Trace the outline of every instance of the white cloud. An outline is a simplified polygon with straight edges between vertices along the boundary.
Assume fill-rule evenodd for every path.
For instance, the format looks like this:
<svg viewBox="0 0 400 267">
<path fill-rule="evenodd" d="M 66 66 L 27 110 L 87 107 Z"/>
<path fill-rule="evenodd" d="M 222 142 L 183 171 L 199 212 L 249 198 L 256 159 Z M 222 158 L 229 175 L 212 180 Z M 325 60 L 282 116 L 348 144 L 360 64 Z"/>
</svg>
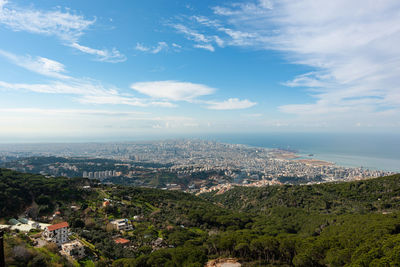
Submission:
<svg viewBox="0 0 400 267">
<path fill-rule="evenodd" d="M 169 49 L 168 48 L 168 47 L 167 43 L 163 42 L 159 42 L 157 46 L 158 47 L 155 47 L 152 51 L 153 54 L 156 54 L 162 51 L 163 50 Z"/>
<path fill-rule="evenodd" d="M 0 55 L 6 57 L 15 64 L 37 73 L 56 78 L 62 79 L 64 81 L 53 81 L 46 83 L 11 83 L 0 81 L 0 89 L 7 90 L 16 90 L 29 91 L 37 93 L 73 95 L 78 96 L 76 100 L 81 103 L 86 104 L 97 104 L 102 105 L 106 104 L 121 105 L 125 105 L 141 107 L 158 106 L 156 107 L 170 108 L 177 107 L 177 105 L 168 101 L 179 101 L 196 102 L 196 98 L 214 93 L 216 89 L 200 84 L 196 84 L 188 82 L 170 81 L 142 82 L 132 84 L 131 88 L 152 98 L 140 98 L 121 94 L 117 88 L 113 87 L 104 87 L 100 82 L 89 79 L 81 79 L 68 76 L 61 74 L 66 71 L 64 65 L 58 62 L 46 58 L 38 57 L 34 59 L 30 56 L 19 56 L 0 50 Z M 215 102 L 211 105 L 218 105 L 222 103 Z"/>
<path fill-rule="evenodd" d="M 39 74 L 55 78 L 64 79 L 71 78 L 68 76 L 61 73 L 65 73 L 65 66 L 61 63 L 47 58 L 41 57 L 37 57 L 33 58 L 30 56 L 20 56 L 1 50 L 0 51 L 0 55 L 6 58 L 15 64 L 26 69 Z"/>
<path fill-rule="evenodd" d="M 203 16 L 193 16 L 189 18 L 205 26 L 212 27 L 220 27 L 220 22 L 216 20 L 212 20 L 207 17 Z"/>
<path fill-rule="evenodd" d="M 154 101 L 151 99 L 139 98 L 131 96 L 122 95 L 116 88 L 106 88 L 101 84 L 95 81 L 79 79 L 72 79 L 67 82 L 56 81 L 48 83 L 31 84 L 23 83 L 8 83 L 0 80 L 0 89 L 13 90 L 23 90 L 37 93 L 54 94 L 76 95 L 76 100 L 81 103 L 88 104 L 97 104 L 102 105 L 106 104 L 121 105 L 125 105 L 141 107 L 157 106 L 160 107 L 175 107 L 177 106 L 166 101 Z"/>
<path fill-rule="evenodd" d="M 165 99 L 175 101 L 186 101 L 191 102 L 196 98 L 202 96 L 209 95 L 214 93 L 215 89 L 205 85 L 192 83 L 188 82 L 170 81 L 155 81 L 153 82 L 140 82 L 132 84 L 131 88 L 141 93 L 156 99 Z"/>
<path fill-rule="evenodd" d="M 150 49 L 150 48 L 143 45 L 144 44 L 137 43 L 136 47 L 135 48 L 136 50 L 144 52 L 148 52 Z"/>
<path fill-rule="evenodd" d="M 177 107 L 177 105 L 170 102 L 164 101 L 152 101 L 149 103 L 153 106 L 163 107 L 170 108 Z"/>
<path fill-rule="evenodd" d="M 400 105 L 400 87 L 398 80 L 400 73 L 400 46 L 394 45 L 400 43 L 400 18 L 398 14 L 400 2 L 395 0 L 380 1 L 364 0 L 349 1 L 345 0 L 330 1 L 306 0 L 295 1 L 287 0 L 278 1 L 258 0 L 260 1 L 228 3 L 213 8 L 212 19 L 202 16 L 188 19 L 180 32 L 187 36 L 194 32 L 201 35 L 203 43 L 213 45 L 217 43 L 211 36 L 218 36 L 223 42 L 224 46 L 238 46 L 261 50 L 277 50 L 282 52 L 290 63 L 301 64 L 314 68 L 312 72 L 305 73 L 285 82 L 286 86 L 306 88 L 315 100 L 305 104 L 285 105 L 279 108 L 282 112 L 298 114 L 305 119 L 312 114 L 314 119 L 324 121 L 328 113 L 347 114 L 347 120 L 353 120 L 355 125 L 357 119 L 379 118 L 388 115 L 381 110 L 390 110 L 392 114 L 398 112 Z M 193 36 L 192 40 L 198 45 L 200 39 Z"/>
<path fill-rule="evenodd" d="M 214 36 L 216 44 L 220 47 L 224 47 L 225 42 L 219 37 L 218 36 Z"/>
<path fill-rule="evenodd" d="M 154 54 L 157 54 L 162 51 L 168 50 L 169 47 L 167 43 L 165 42 L 158 42 L 157 46 L 152 47 L 148 47 L 138 42 L 135 48 L 135 49 L 142 52 L 146 52 Z M 178 47 L 176 44 L 172 44 L 172 46 L 177 48 Z"/>
<path fill-rule="evenodd" d="M 181 24 L 173 24 L 172 26 L 179 32 L 185 35 L 188 40 L 192 40 L 196 43 L 192 46 L 195 48 L 204 49 L 214 53 L 215 49 L 213 45 L 214 42 L 218 47 L 224 47 L 224 40 L 222 40 L 219 36 L 215 35 L 208 35 L 201 33 L 186 26 Z M 193 16 L 192 19 L 197 22 L 201 24 L 209 26 L 210 25 L 215 25 L 218 23 L 216 22 L 211 21 L 204 17 L 199 17 Z"/>
<path fill-rule="evenodd" d="M 271 0 L 259 0 L 259 5 L 264 8 L 269 9 L 273 9 L 273 1 Z"/>
<path fill-rule="evenodd" d="M 75 42 L 70 44 L 70 46 L 84 53 L 95 55 L 98 61 L 114 63 L 117 63 L 126 61 L 126 56 L 122 54 L 115 48 L 114 47 L 111 51 L 106 49 L 100 50 L 102 49 L 96 49 L 81 45 Z"/>
<path fill-rule="evenodd" d="M 8 4 L 8 1 L 3 0 L 0 5 L 0 24 L 2 24 L 14 31 L 25 31 L 31 33 L 58 37 L 66 45 L 75 48 L 82 52 L 95 55 L 98 61 L 115 63 L 125 61 L 126 57 L 114 48 L 111 51 L 106 49 L 101 50 L 92 48 L 78 44 L 78 40 L 91 25 L 95 23 L 96 19 L 88 20 L 84 16 L 73 13 L 68 10 L 64 11 L 60 9 L 56 10 L 48 11 L 39 10 L 32 7 L 28 8 L 22 8 L 15 5 Z"/>
<path fill-rule="evenodd" d="M 215 102 L 211 101 L 207 102 L 208 106 L 207 108 L 209 109 L 220 110 L 229 110 L 242 109 L 246 109 L 252 107 L 257 104 L 254 102 L 252 102 L 246 99 L 244 100 L 240 100 L 237 98 L 230 98 L 230 99 L 220 102 Z"/>
<path fill-rule="evenodd" d="M 78 99 L 79 102 L 85 104 L 98 104 L 105 105 L 103 104 L 123 105 L 136 106 L 141 107 L 145 107 L 148 105 L 141 99 L 130 97 L 125 97 L 117 95 L 111 95 L 113 94 L 109 95 L 85 95 L 79 98 Z"/>
<path fill-rule="evenodd" d="M 230 45 L 235 46 L 252 46 L 256 41 L 257 43 L 258 35 L 255 33 L 251 33 L 232 29 L 224 27 L 219 27 L 217 30 L 224 33 L 229 37 L 225 42 Z"/>
<path fill-rule="evenodd" d="M 208 50 L 208 51 L 213 52 L 215 51 L 215 48 L 210 44 L 195 44 L 194 47 L 197 48 Z"/>
<path fill-rule="evenodd" d="M 38 93 L 55 94 L 66 94 L 73 95 L 90 96 L 88 95 L 97 96 L 114 96 L 119 94 L 115 88 L 104 88 L 101 84 L 93 82 L 89 80 L 83 80 L 75 79 L 67 82 L 55 81 L 47 83 L 39 83 L 35 84 L 23 83 L 8 83 L 0 80 L 0 88 L 11 90 L 24 90 Z"/>
<path fill-rule="evenodd" d="M 57 10 L 49 11 L 21 8 L 8 4 L 8 1 L 3 1 L 0 5 L 0 23 L 5 25 L 15 31 L 26 31 L 32 33 L 50 35 L 56 36 L 65 41 L 69 41 L 73 42 L 77 40 L 89 26 L 95 22 L 95 19 L 91 20 L 87 20 L 81 15 L 74 14 L 68 11 Z"/>
<path fill-rule="evenodd" d="M 207 43 L 211 41 L 209 37 L 208 37 L 203 34 L 197 32 L 197 31 L 190 29 L 187 27 L 181 24 L 176 24 L 172 26 L 177 30 L 177 31 L 186 35 L 188 39 L 193 40 L 197 42 Z"/>
<path fill-rule="evenodd" d="M 93 95 L 86 95 L 78 99 L 79 103 L 90 104 L 106 104 L 125 105 L 141 107 L 146 107 L 153 106 L 167 108 L 171 108 L 176 107 L 176 105 L 166 101 L 151 101 L 147 99 L 133 97 L 129 97 L 118 95 L 114 95 L 105 95 L 101 96 Z"/>
</svg>

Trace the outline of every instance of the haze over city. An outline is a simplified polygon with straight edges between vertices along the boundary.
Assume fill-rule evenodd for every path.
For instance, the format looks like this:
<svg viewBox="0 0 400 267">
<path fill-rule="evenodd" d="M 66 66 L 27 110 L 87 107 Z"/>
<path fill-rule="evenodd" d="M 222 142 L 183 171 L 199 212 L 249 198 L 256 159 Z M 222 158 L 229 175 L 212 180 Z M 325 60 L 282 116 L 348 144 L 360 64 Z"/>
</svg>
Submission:
<svg viewBox="0 0 400 267">
<path fill-rule="evenodd" d="M 107 1 L 38 1 L 0 0 L 0 106 L 0 135 L 2 142 L 85 140 L 113 140 L 165 135 L 180 135 L 220 133 L 305 132 L 394 132 L 400 129 L 400 91 L 398 87 L 400 22 L 398 1 L 295 1 L 163 1 L 125 1 L 111 4 Z"/>
</svg>

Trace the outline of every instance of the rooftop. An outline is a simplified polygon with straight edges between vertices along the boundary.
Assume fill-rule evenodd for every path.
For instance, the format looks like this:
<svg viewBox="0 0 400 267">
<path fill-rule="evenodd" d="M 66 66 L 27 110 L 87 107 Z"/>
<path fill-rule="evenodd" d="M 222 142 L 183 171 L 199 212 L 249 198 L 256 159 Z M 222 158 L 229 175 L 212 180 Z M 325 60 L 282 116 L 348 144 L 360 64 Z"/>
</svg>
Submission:
<svg viewBox="0 0 400 267">
<path fill-rule="evenodd" d="M 130 242 L 129 240 L 123 238 L 119 238 L 114 240 L 116 242 L 114 243 L 121 244 L 126 244 Z"/>
<path fill-rule="evenodd" d="M 66 222 L 62 222 L 57 224 L 51 225 L 47 227 L 49 231 L 53 231 L 61 228 L 69 227 L 69 224 Z"/>
</svg>

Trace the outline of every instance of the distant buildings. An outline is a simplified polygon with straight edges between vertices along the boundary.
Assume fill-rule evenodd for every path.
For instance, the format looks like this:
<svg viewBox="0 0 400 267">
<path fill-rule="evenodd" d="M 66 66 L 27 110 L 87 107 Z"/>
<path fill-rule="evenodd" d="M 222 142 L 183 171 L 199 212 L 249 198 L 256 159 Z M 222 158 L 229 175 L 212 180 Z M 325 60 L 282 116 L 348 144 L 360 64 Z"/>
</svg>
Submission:
<svg viewBox="0 0 400 267">
<path fill-rule="evenodd" d="M 63 222 L 56 224 L 45 227 L 43 234 L 43 235 L 48 242 L 53 242 L 60 246 L 68 241 L 68 230 L 69 226 L 67 222 Z"/>
<path fill-rule="evenodd" d="M 208 190 L 209 187 L 227 183 L 240 184 L 246 179 L 249 185 L 262 187 L 262 183 L 256 184 L 254 183 L 263 180 L 272 181 L 277 180 L 283 183 L 300 183 L 305 184 L 338 181 L 356 180 L 393 174 L 393 172 L 344 167 L 320 160 L 314 158 L 312 154 L 302 157 L 291 151 L 276 149 L 259 148 L 235 144 L 227 144 L 215 142 L 198 140 L 170 140 L 157 142 L 141 143 L 101 144 L 82 144 L 72 149 L 55 149 L 44 145 L 46 153 L 52 152 L 55 156 L 67 157 L 67 162 L 42 158 L 43 164 L 34 163 L 30 158 L 10 163 L 10 168 L 15 170 L 24 171 L 40 170 L 43 174 L 48 174 L 56 176 L 65 175 L 71 177 L 81 175 L 86 178 L 101 180 L 109 179 L 112 184 L 114 177 L 122 177 L 121 181 L 128 181 L 134 185 L 145 186 L 154 186 L 138 178 L 157 173 L 170 173 L 179 178 L 189 178 L 193 180 L 186 184 L 179 184 L 159 185 L 170 190 L 184 190 L 188 188 L 188 192 L 196 193 L 200 190 Z M 14 156 L 13 152 L 0 152 L 1 156 Z M 211 183 L 200 184 L 202 181 L 210 181 Z M 71 151 L 65 155 L 65 150 Z M 31 156 L 32 151 L 25 156 Z M 80 158 L 73 158 L 69 156 L 75 156 Z M 86 161 L 81 161 L 83 156 Z M 36 154 L 38 148 L 34 148 Z M 136 161 L 133 165 L 132 159 Z"/>
<path fill-rule="evenodd" d="M 84 171 L 83 170 L 82 177 L 92 179 L 100 179 L 100 180 L 112 177 L 121 176 L 122 174 L 122 172 L 114 170 L 107 170 L 103 171 L 98 171 L 90 172 Z"/>
</svg>

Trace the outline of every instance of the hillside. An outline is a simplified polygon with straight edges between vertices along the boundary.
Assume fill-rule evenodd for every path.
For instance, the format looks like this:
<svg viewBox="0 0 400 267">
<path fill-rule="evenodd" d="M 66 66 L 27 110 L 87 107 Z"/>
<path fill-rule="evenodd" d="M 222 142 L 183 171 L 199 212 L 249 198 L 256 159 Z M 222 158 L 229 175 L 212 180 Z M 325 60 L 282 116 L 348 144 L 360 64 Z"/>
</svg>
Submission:
<svg viewBox="0 0 400 267">
<path fill-rule="evenodd" d="M 16 216 L 22 212 L 34 202 L 38 205 L 35 211 L 36 216 L 50 213 L 55 209 L 57 202 L 81 201 L 85 198 L 88 198 L 90 193 L 82 189 L 82 186 L 89 184 L 89 180 L 79 179 L 70 179 L 62 177 L 52 178 L 47 178 L 41 175 L 18 172 L 0 168 L 0 213 L 2 217 L 12 216 Z"/>
<path fill-rule="evenodd" d="M 212 194 L 203 195 L 203 197 L 220 204 L 227 208 L 241 211 L 263 213 L 268 213 L 269 209 L 278 207 L 293 208 L 300 209 L 307 212 L 326 214 L 363 213 L 376 212 L 388 212 L 400 210 L 400 174 L 390 176 L 351 182 L 331 183 L 326 183 L 311 185 L 291 185 L 259 187 L 237 187 L 223 194 Z"/>
<path fill-rule="evenodd" d="M 8 219 L 31 207 L 32 201 L 39 202 L 39 219 L 56 211 L 61 214 L 46 222 L 53 223 L 63 220 L 68 222 L 74 237 L 83 241 L 88 250 L 87 258 L 74 264 L 84 266 L 111 266 L 204 266 L 208 259 L 234 257 L 246 266 L 337 266 L 400 265 L 400 210 L 398 204 L 400 175 L 357 182 L 306 186 L 274 186 L 262 188 L 236 188 L 221 195 L 210 194 L 199 197 L 182 192 L 114 185 L 101 185 L 85 179 L 48 178 L 38 175 L 24 174 L 2 169 L 0 177 L 0 197 L 2 212 L 1 219 Z M 41 266 L 52 266 L 57 253 L 46 247 L 38 249 L 21 233 L 16 236 L 11 233 L 6 234 L 6 254 L 9 265 L 25 266 L 41 259 Z M 110 227 L 110 221 L 124 217 L 132 222 L 133 230 L 121 233 Z M 122 237 L 130 241 L 130 245 L 125 247 L 114 242 L 115 237 Z M 22 246 L 27 257 L 18 257 Z M 111 205 L 103 206 L 104 199 L 108 199 Z M 12 210 L 8 205 L 13 201 L 17 203 Z M 47 202 L 37 200 L 47 198 Z"/>
</svg>

